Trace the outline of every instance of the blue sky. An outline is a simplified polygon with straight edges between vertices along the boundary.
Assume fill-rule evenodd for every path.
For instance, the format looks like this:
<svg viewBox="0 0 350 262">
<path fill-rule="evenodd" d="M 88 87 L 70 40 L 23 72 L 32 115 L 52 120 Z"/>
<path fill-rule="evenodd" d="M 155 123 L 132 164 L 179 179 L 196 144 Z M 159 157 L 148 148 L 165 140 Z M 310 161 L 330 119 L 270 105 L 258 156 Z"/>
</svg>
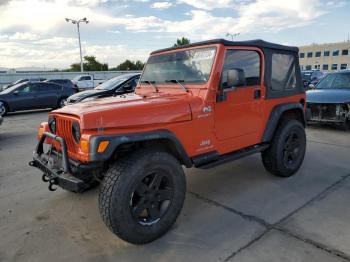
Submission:
<svg viewBox="0 0 350 262">
<path fill-rule="evenodd" d="M 152 50 L 171 46 L 175 42 L 177 37 L 184 36 L 190 38 L 192 42 L 215 38 L 225 38 L 227 33 L 240 33 L 236 40 L 259 39 L 298 46 L 307 44 L 345 41 L 350 33 L 350 1 L 336 0 L 293 0 L 288 1 L 276 0 L 186 0 L 164 1 L 158 0 L 0 0 L 0 67 L 26 67 L 67 68 L 71 64 L 79 61 L 79 56 L 76 27 L 64 21 L 65 17 L 76 19 L 87 17 L 90 23 L 81 27 L 82 46 L 84 55 L 95 55 L 100 61 L 107 62 L 111 66 L 115 66 L 126 59 L 145 61 Z"/>
</svg>

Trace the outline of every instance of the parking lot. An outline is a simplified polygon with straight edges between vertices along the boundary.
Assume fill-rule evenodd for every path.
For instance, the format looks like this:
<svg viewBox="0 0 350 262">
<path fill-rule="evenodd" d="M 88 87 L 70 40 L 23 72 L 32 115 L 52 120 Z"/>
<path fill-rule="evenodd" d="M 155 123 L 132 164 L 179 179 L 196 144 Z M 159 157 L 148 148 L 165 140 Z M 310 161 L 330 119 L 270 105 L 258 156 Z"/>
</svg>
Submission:
<svg viewBox="0 0 350 262">
<path fill-rule="evenodd" d="M 49 192 L 46 184 L 41 182 L 41 174 L 35 169 L 28 166 L 36 141 L 37 125 L 47 119 L 47 111 L 13 114 L 6 117 L 0 129 L 0 261 L 113 261 L 290 261 L 350 261 L 350 208 L 348 200 L 350 196 L 350 133 L 327 127 L 314 126 L 307 129 L 308 145 L 306 157 L 301 170 L 293 177 L 285 179 L 275 177 L 266 172 L 261 163 L 260 156 L 256 155 L 206 171 L 193 169 L 187 170 L 187 194 L 184 208 L 174 227 L 162 238 L 150 244 L 139 246 L 129 244 L 119 239 L 106 228 L 99 216 L 98 207 L 98 188 L 83 194 L 74 194 L 59 189 L 55 192 Z"/>
</svg>

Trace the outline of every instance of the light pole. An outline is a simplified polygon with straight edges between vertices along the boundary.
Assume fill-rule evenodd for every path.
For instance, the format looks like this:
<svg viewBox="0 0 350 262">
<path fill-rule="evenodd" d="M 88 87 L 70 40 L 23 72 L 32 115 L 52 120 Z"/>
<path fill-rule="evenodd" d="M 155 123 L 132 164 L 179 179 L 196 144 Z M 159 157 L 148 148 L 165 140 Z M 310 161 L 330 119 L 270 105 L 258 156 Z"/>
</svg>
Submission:
<svg viewBox="0 0 350 262">
<path fill-rule="evenodd" d="M 86 19 L 88 18 L 83 18 L 79 20 L 75 20 L 67 18 L 65 18 L 66 22 L 71 22 L 72 24 L 76 24 L 77 26 L 78 36 L 79 42 L 80 56 L 81 72 L 83 72 L 83 66 L 82 51 L 81 47 L 80 30 L 80 25 L 78 25 L 82 22 L 85 22 L 87 24 L 90 22 Z"/>
</svg>

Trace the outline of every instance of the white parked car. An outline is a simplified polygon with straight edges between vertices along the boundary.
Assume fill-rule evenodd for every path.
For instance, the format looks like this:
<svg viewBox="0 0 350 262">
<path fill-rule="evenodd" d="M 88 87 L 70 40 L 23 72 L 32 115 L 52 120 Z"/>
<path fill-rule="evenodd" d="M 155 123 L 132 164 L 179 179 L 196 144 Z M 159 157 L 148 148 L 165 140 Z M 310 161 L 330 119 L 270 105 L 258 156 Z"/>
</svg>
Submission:
<svg viewBox="0 0 350 262">
<path fill-rule="evenodd" d="M 101 79 L 95 79 L 93 75 L 78 75 L 72 79 L 73 84 L 81 91 L 82 90 L 92 89 L 97 86 L 101 84 L 107 80 Z"/>
</svg>

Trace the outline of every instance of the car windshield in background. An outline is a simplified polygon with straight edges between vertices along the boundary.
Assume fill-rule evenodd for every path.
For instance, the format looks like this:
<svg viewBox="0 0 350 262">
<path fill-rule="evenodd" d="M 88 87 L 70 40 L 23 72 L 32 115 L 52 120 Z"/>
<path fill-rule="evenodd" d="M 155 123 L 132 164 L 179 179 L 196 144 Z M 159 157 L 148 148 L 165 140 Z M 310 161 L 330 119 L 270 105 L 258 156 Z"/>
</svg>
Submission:
<svg viewBox="0 0 350 262">
<path fill-rule="evenodd" d="M 80 76 L 76 76 L 71 80 L 74 81 L 80 81 L 78 80 L 82 77 Z"/>
<path fill-rule="evenodd" d="M 22 83 L 18 83 L 20 84 L 17 84 L 7 88 L 0 93 L 6 94 L 4 93 L 9 93 L 13 91 L 19 87 L 20 86 L 24 84 Z"/>
<path fill-rule="evenodd" d="M 348 73 L 335 73 L 327 75 L 316 87 L 318 89 L 350 89 L 350 72 Z"/>
<path fill-rule="evenodd" d="M 186 83 L 204 83 L 208 81 L 215 56 L 216 48 L 198 48 L 184 51 L 180 51 L 172 53 L 156 55 L 150 57 L 147 63 L 142 76 L 141 82 L 169 83 L 169 81 L 177 80 Z"/>
<path fill-rule="evenodd" d="M 113 78 L 97 86 L 95 89 L 100 90 L 110 90 L 114 88 L 127 80 L 128 78 L 122 75 Z"/>
</svg>

